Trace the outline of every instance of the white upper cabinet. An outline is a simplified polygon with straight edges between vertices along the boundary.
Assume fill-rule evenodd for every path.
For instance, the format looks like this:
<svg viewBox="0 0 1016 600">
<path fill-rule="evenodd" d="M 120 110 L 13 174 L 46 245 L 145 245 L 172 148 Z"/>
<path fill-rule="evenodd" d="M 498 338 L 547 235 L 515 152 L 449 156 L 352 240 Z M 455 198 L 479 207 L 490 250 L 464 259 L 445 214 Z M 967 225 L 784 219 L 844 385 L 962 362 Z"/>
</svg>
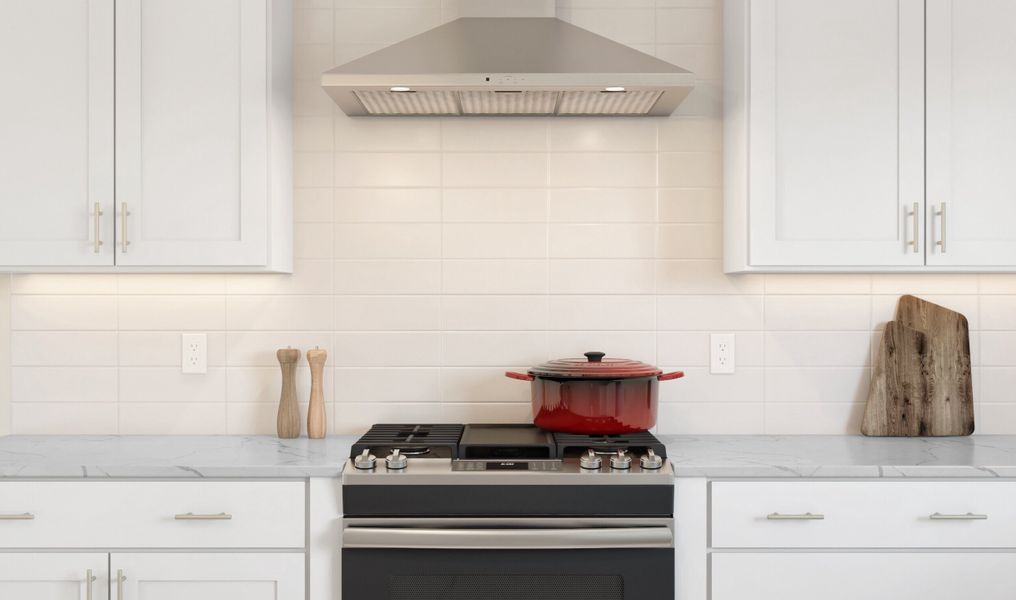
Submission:
<svg viewBox="0 0 1016 600">
<path fill-rule="evenodd" d="M 113 204 L 114 198 L 113 131 L 113 60 L 114 0 L 0 0 L 0 71 L 4 80 L 0 101 L 0 266 L 97 266 L 113 264 Z"/>
<path fill-rule="evenodd" d="M 1011 0 L 927 0 L 927 153 L 927 221 L 929 230 L 928 265 L 954 267 L 1013 267 L 1016 263 L 1016 180 L 1013 174 L 1016 163 L 1016 37 L 1013 32 L 1016 21 L 1016 3 Z"/>
<path fill-rule="evenodd" d="M 1010 0 L 750 0 L 725 1 L 726 68 L 725 81 L 725 269 L 729 271 L 1016 271 L 1016 179 L 1009 175 L 1016 158 L 1016 40 L 1012 33 L 1016 4 Z"/>
<path fill-rule="evenodd" d="M 0 1 L 0 64 L 12 91 L 0 97 L 0 164 L 16 176 L 0 178 L 0 265 L 24 271 L 39 267 L 115 267 L 119 270 L 166 271 L 290 271 L 292 267 L 291 116 L 291 0 L 116 0 L 86 0 Z M 96 208 L 104 214 L 96 223 Z"/>
<path fill-rule="evenodd" d="M 736 0 L 727 2 L 726 129 L 728 215 L 726 265 L 728 270 L 761 270 L 919 266 L 925 263 L 918 216 L 923 214 L 924 190 L 923 165 L 924 123 L 923 0 Z"/>
</svg>

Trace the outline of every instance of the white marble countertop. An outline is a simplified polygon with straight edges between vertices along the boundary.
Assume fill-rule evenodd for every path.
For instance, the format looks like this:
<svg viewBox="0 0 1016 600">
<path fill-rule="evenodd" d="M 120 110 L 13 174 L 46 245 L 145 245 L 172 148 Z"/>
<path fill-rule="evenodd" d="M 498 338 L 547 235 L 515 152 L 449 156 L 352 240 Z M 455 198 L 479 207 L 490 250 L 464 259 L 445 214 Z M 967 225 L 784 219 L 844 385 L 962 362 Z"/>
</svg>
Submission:
<svg viewBox="0 0 1016 600">
<path fill-rule="evenodd" d="M 9 436 L 0 439 L 0 478 L 284 478 L 337 477 L 357 436 L 332 436 L 322 440 L 281 440 L 271 436 Z M 661 435 L 678 477 L 750 478 L 755 477 L 897 478 L 916 477 L 998 478 L 1016 476 L 1016 436 L 976 436 L 955 438 L 890 439 L 855 436 L 683 436 Z"/>
</svg>

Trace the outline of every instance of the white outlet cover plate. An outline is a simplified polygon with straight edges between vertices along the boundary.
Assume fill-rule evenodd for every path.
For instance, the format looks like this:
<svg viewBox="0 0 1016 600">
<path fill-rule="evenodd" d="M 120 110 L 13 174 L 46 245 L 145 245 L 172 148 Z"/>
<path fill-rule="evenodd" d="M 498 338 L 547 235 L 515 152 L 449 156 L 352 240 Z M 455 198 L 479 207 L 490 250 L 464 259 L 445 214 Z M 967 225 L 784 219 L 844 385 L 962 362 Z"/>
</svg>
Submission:
<svg viewBox="0 0 1016 600">
<path fill-rule="evenodd" d="M 735 334 L 711 334 L 710 339 L 710 373 L 715 374 L 731 374 L 735 372 Z"/>
<path fill-rule="evenodd" d="M 182 334 L 181 339 L 181 364 L 183 373 L 191 373 L 200 374 L 207 373 L 207 334 Z"/>
</svg>

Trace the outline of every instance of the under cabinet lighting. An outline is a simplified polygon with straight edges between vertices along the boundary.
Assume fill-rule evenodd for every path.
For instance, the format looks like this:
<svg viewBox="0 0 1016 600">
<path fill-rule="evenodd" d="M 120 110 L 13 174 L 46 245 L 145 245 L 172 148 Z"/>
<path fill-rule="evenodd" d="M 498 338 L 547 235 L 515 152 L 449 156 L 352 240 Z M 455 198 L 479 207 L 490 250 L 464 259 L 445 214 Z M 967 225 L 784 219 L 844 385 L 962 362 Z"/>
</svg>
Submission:
<svg viewBox="0 0 1016 600">
<path fill-rule="evenodd" d="M 391 93 L 392 92 L 412 92 L 411 88 L 403 86 L 394 86 L 390 88 Z"/>
<path fill-rule="evenodd" d="M 607 92 L 625 92 L 626 88 L 625 87 L 617 86 L 610 86 L 612 87 L 607 87 L 602 91 Z"/>
</svg>

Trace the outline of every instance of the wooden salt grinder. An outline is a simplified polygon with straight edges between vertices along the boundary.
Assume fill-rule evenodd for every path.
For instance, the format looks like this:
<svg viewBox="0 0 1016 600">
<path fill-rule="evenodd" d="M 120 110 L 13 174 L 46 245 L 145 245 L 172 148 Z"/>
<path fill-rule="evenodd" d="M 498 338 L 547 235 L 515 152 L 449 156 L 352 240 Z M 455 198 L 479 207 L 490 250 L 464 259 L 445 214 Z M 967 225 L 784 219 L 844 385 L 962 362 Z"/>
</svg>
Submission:
<svg viewBox="0 0 1016 600">
<path fill-rule="evenodd" d="M 282 372 L 282 387 L 277 420 L 277 430 L 279 438 L 296 438 L 300 435 L 301 427 L 296 389 L 295 372 L 300 356 L 300 350 L 291 348 L 287 349 L 278 349 L 277 358 L 280 364 Z"/>
<path fill-rule="evenodd" d="M 323 369 L 328 356 L 326 351 L 315 348 L 307 351 L 306 355 L 311 371 L 311 385 L 308 415 L 308 436 L 313 439 L 318 439 L 326 437 L 326 414 L 323 393 Z"/>
</svg>

